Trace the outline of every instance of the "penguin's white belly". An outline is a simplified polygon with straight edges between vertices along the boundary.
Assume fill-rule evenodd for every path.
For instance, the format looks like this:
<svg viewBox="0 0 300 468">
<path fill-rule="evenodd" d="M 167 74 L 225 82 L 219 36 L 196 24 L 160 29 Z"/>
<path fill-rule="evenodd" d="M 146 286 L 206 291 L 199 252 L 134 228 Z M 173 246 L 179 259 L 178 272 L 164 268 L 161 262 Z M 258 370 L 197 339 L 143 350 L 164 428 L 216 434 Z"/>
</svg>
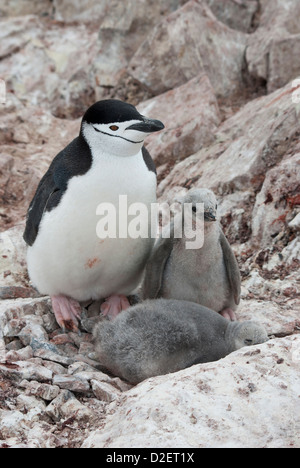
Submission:
<svg viewBox="0 0 300 468">
<path fill-rule="evenodd" d="M 97 207 L 103 203 L 109 203 L 116 208 L 117 220 L 119 215 L 119 195 L 127 195 L 128 206 L 133 203 L 139 202 L 147 206 L 149 216 L 139 217 L 140 221 L 148 226 L 150 221 L 151 203 L 156 201 L 156 175 L 146 167 L 141 154 L 137 156 L 120 158 L 106 158 L 91 168 L 85 175 L 72 178 L 58 206 L 50 212 L 46 212 L 43 216 L 37 238 L 33 246 L 28 248 L 28 271 L 33 283 L 41 293 L 52 295 L 64 294 L 80 301 L 103 298 L 113 294 L 129 294 L 139 285 L 145 264 L 152 249 L 153 241 L 152 237 L 142 238 L 119 238 L 118 225 L 116 238 L 99 238 L 96 230 L 98 222 L 104 217 L 97 215 Z"/>
</svg>

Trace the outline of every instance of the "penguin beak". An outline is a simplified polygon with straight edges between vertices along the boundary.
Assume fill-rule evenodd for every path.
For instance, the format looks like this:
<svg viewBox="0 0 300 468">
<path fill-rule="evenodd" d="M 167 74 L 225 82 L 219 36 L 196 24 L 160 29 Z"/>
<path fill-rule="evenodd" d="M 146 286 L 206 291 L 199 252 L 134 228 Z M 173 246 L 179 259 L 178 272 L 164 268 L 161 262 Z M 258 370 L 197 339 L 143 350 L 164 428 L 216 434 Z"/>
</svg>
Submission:
<svg viewBox="0 0 300 468">
<path fill-rule="evenodd" d="M 215 222 L 216 220 L 216 214 L 214 210 L 213 209 L 209 209 L 204 212 L 204 221 L 211 222 Z"/>
<path fill-rule="evenodd" d="M 140 131 L 146 133 L 151 133 L 159 131 L 165 128 L 164 124 L 161 121 L 144 117 L 142 121 L 131 125 L 131 126 L 127 127 L 126 130 L 135 130 Z"/>
</svg>

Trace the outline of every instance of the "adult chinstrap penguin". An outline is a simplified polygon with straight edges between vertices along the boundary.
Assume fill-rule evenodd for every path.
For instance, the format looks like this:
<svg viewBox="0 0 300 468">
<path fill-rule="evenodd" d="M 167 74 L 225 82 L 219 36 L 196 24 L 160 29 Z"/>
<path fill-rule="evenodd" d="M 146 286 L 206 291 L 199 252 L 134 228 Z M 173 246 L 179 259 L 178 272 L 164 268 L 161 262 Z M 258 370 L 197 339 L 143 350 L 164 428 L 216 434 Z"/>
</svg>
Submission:
<svg viewBox="0 0 300 468">
<path fill-rule="evenodd" d="M 80 302 L 92 299 L 108 299 L 103 305 L 102 312 L 113 317 L 121 310 L 129 306 L 126 296 L 132 293 L 140 283 L 145 264 L 151 252 L 153 242 L 153 238 L 107 238 L 101 239 L 97 236 L 96 227 L 99 220 L 96 213 L 99 204 L 108 203 L 115 206 L 118 218 L 119 195 L 127 195 L 128 205 L 139 201 L 149 208 L 156 200 L 156 171 L 151 156 L 143 145 L 145 139 L 150 133 L 162 130 L 164 126 L 160 121 L 144 117 L 130 104 L 117 100 L 104 100 L 96 103 L 89 108 L 83 117 L 79 135 L 55 157 L 48 170 L 40 182 L 35 195 L 29 207 L 24 238 L 28 246 L 27 258 L 29 274 L 33 284 L 40 292 L 51 296 L 53 308 L 57 321 L 61 327 L 77 330 L 81 312 Z M 140 220 L 150 229 L 151 215 Z"/>
</svg>

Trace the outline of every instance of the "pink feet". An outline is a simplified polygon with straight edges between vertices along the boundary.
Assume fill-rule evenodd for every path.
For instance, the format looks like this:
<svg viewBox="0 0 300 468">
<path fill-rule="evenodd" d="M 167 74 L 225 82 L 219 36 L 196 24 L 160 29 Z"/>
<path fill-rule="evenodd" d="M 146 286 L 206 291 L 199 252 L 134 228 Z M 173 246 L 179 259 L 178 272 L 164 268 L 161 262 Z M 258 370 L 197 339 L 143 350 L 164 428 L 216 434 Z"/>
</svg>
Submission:
<svg viewBox="0 0 300 468">
<path fill-rule="evenodd" d="M 233 310 L 229 308 L 224 308 L 220 313 L 221 317 L 222 316 L 230 321 L 236 321 L 237 319 L 237 318 Z"/>
<path fill-rule="evenodd" d="M 60 327 L 64 330 L 66 329 L 72 331 L 78 332 L 78 326 L 81 315 L 81 307 L 79 303 L 75 300 L 65 296 L 61 295 L 57 296 L 51 296 L 52 305 L 56 320 Z"/>
<path fill-rule="evenodd" d="M 82 309 L 79 303 L 75 300 L 66 296 L 61 295 L 57 296 L 52 296 L 51 298 L 53 311 L 57 322 L 62 329 L 77 332 L 79 331 L 78 327 L 81 316 Z M 103 315 L 108 317 L 111 320 L 115 318 L 122 310 L 125 310 L 131 306 L 126 296 L 122 295 L 111 295 L 101 306 L 101 311 Z"/>
<path fill-rule="evenodd" d="M 121 311 L 125 310 L 130 307 L 130 304 L 126 296 L 122 295 L 113 295 L 109 297 L 108 297 L 105 302 L 101 305 L 101 313 L 105 316 L 106 316 L 111 320 L 113 320 Z"/>
</svg>

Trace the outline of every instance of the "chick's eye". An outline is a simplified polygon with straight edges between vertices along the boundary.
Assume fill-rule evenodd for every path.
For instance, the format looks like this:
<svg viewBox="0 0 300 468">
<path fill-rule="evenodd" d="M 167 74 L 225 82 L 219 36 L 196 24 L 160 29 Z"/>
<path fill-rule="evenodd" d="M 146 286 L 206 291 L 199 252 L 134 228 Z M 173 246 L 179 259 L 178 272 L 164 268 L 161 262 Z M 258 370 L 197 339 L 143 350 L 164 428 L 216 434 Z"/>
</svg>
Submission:
<svg viewBox="0 0 300 468">
<path fill-rule="evenodd" d="M 215 209 L 217 210 L 218 206 L 216 203 Z"/>
<path fill-rule="evenodd" d="M 245 339 L 244 342 L 246 345 L 251 345 L 253 342 L 253 340 L 249 339 Z"/>
<path fill-rule="evenodd" d="M 116 131 L 120 128 L 118 126 L 114 125 L 113 125 L 109 127 L 112 131 Z"/>
</svg>

